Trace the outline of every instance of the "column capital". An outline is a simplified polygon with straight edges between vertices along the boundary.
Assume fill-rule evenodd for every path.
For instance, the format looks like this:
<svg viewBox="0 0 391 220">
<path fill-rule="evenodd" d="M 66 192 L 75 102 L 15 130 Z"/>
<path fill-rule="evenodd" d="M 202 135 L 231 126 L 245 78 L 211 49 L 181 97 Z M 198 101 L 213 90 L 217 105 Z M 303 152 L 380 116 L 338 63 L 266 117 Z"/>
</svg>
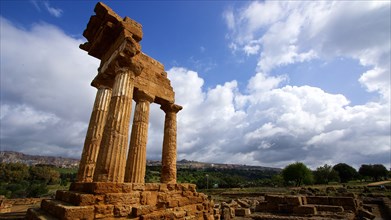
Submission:
<svg viewBox="0 0 391 220">
<path fill-rule="evenodd" d="M 161 109 L 166 113 L 171 112 L 176 113 L 180 111 L 180 109 L 181 111 L 183 107 L 179 105 L 172 103 L 167 103 L 169 104 L 165 104 L 161 105 Z"/>
<path fill-rule="evenodd" d="M 152 103 L 154 101 L 155 97 L 156 96 L 151 95 L 151 94 L 146 92 L 142 90 L 136 90 L 134 96 L 134 100 L 137 102 L 144 101 L 148 101 L 146 102 Z"/>
</svg>

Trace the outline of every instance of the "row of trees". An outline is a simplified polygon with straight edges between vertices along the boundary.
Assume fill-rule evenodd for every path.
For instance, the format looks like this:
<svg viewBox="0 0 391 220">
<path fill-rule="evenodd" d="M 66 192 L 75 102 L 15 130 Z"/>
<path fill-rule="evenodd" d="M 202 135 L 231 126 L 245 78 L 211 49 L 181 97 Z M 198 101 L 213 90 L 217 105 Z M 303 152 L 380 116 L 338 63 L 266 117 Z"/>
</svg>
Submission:
<svg viewBox="0 0 391 220">
<path fill-rule="evenodd" d="M 43 165 L 27 166 L 26 164 L 18 163 L 0 163 L 0 195 L 4 195 L 8 198 L 38 197 L 44 195 L 48 193 L 48 185 L 67 185 L 70 181 L 74 181 L 75 175 L 74 173 L 60 173 L 56 167 L 48 165 Z"/>
<path fill-rule="evenodd" d="M 223 188 L 248 187 L 264 186 L 267 185 L 269 186 L 277 184 L 276 181 L 282 182 L 282 179 L 274 178 L 279 172 L 275 170 L 251 170 L 229 169 L 224 169 L 209 168 L 205 169 L 177 169 L 177 181 L 180 183 L 192 183 L 197 185 L 197 188 L 203 189 L 216 187 Z M 146 182 L 158 182 L 160 178 L 160 174 L 161 166 L 148 166 L 146 172 Z"/>
<path fill-rule="evenodd" d="M 327 184 L 330 182 L 337 182 L 346 183 L 352 180 L 368 180 L 377 181 L 381 179 L 389 177 L 389 172 L 384 165 L 380 164 L 362 164 L 357 173 L 356 169 L 344 163 L 340 163 L 333 166 L 325 164 L 324 166 L 318 167 L 315 171 L 311 171 L 306 165 L 300 162 L 296 162 L 287 166 L 283 169 L 282 174 L 285 184 L 299 186 L 303 184 L 309 185 L 310 184 Z"/>
<path fill-rule="evenodd" d="M 201 189 L 218 187 L 219 188 L 250 187 L 295 185 L 296 186 L 316 184 L 327 184 L 330 182 L 338 182 L 345 183 L 352 180 L 371 180 L 376 181 L 387 177 L 389 173 L 383 165 L 379 164 L 370 165 L 366 164 L 362 165 L 358 171 L 346 164 L 341 163 L 334 166 L 328 165 L 321 166 L 312 172 L 304 163 L 296 162 L 285 167 L 281 172 L 277 170 L 250 170 L 228 169 L 217 169 L 213 168 L 205 169 L 178 169 L 177 176 L 178 182 L 196 184 Z M 70 182 L 74 181 L 76 176 L 76 169 L 72 170 L 62 170 L 53 166 L 43 165 L 29 166 L 19 163 L 0 163 L 0 195 L 4 195 L 8 198 L 39 197 L 48 193 L 48 185 L 66 185 Z M 159 182 L 161 167 L 157 166 L 154 167 L 147 167 L 146 178 L 146 182 Z"/>
</svg>

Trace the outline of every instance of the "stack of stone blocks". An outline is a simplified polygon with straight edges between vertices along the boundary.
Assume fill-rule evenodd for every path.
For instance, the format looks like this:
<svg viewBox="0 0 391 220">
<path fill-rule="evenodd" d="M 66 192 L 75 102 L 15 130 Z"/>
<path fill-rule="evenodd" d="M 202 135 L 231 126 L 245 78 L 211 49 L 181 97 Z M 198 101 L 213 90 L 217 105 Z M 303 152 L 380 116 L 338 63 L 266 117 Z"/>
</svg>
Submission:
<svg viewBox="0 0 391 220">
<path fill-rule="evenodd" d="M 350 211 L 356 214 L 362 205 L 362 204 L 357 198 L 353 197 L 340 197 L 318 196 L 296 196 L 274 195 L 265 195 L 265 200 L 256 206 L 256 211 L 261 212 L 282 213 L 286 214 L 303 215 L 316 215 L 320 212 L 327 212 L 340 213 L 346 211 Z"/>
<path fill-rule="evenodd" d="M 71 187 L 70 191 L 57 191 L 55 200 L 44 200 L 41 205 L 41 210 L 30 209 L 31 214 L 27 216 L 35 216 L 42 217 L 47 213 L 60 219 L 111 219 L 115 218 L 124 219 L 141 219 L 145 220 L 160 219 L 213 219 L 212 212 L 213 203 L 209 201 L 206 195 L 196 192 L 195 184 L 171 184 L 149 183 L 143 184 L 121 183 L 113 183 L 109 184 L 97 183 L 82 184 L 74 183 Z M 41 219 L 39 218 L 29 218 L 32 219 Z"/>
</svg>

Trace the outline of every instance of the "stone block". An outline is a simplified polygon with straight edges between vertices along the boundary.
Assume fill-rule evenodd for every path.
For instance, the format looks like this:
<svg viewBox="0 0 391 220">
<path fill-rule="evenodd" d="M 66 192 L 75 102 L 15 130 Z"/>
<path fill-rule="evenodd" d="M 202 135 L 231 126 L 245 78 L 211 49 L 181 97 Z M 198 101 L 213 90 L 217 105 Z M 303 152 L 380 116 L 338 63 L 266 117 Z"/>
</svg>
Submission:
<svg viewBox="0 0 391 220">
<path fill-rule="evenodd" d="M 265 201 L 269 202 L 267 203 L 280 204 L 284 204 L 286 203 L 285 196 L 279 195 L 265 195 Z"/>
<path fill-rule="evenodd" d="M 177 218 L 182 218 L 186 216 L 186 211 L 176 211 L 174 212 L 173 213 L 174 217 Z"/>
<path fill-rule="evenodd" d="M 92 188 L 93 193 L 92 191 L 93 194 L 97 194 L 116 193 L 122 193 L 123 191 L 123 185 L 122 183 L 104 182 L 95 182 L 88 185 L 91 185 L 93 189 Z"/>
<path fill-rule="evenodd" d="M 185 206 L 192 203 L 191 202 L 187 197 L 180 197 L 182 198 L 178 198 L 178 203 L 179 207 L 181 207 Z"/>
<path fill-rule="evenodd" d="M 178 200 L 176 199 L 169 199 L 166 204 L 168 208 L 172 208 L 180 206 L 179 205 Z"/>
<path fill-rule="evenodd" d="M 197 220 L 196 216 L 192 215 L 191 216 L 187 216 L 182 219 L 184 220 Z"/>
<path fill-rule="evenodd" d="M 178 184 L 167 184 L 167 189 L 170 191 L 181 190 L 179 189 L 182 187 L 178 186 Z"/>
<path fill-rule="evenodd" d="M 358 205 L 357 204 L 356 199 L 355 199 L 351 197 L 330 197 L 329 199 L 330 205 L 342 206 L 345 207 L 350 206 L 354 207 Z"/>
<path fill-rule="evenodd" d="M 145 184 L 145 191 L 158 191 L 160 189 L 160 185 L 162 184 L 154 183 L 149 183 Z"/>
<path fill-rule="evenodd" d="M 255 212 L 263 212 L 267 211 L 267 202 L 265 201 L 261 201 L 263 202 L 258 202 L 260 203 L 256 205 L 255 208 Z"/>
<path fill-rule="evenodd" d="M 58 218 L 70 220 L 71 219 L 93 219 L 94 217 L 94 207 L 92 206 L 73 206 L 67 203 L 62 202 L 57 200 L 43 200 L 41 204 L 41 209 Z"/>
<path fill-rule="evenodd" d="M 100 204 L 104 204 L 105 199 L 105 195 L 95 195 L 95 204 L 99 205 Z"/>
<path fill-rule="evenodd" d="M 56 193 L 56 197 L 55 195 L 56 200 L 58 200 L 70 203 L 74 205 L 81 206 L 90 205 L 94 205 L 96 201 L 95 202 L 95 197 L 93 194 L 89 194 L 81 193 L 70 191 L 64 191 L 58 190 Z"/>
<path fill-rule="evenodd" d="M 305 196 L 301 196 L 302 204 L 303 205 L 307 205 L 308 204 L 307 199 L 307 197 Z"/>
<path fill-rule="evenodd" d="M 377 218 L 376 217 L 374 214 L 366 210 L 360 209 L 358 211 L 358 216 L 362 218 L 373 219 Z"/>
<path fill-rule="evenodd" d="M 318 212 L 319 211 L 333 212 L 335 213 L 340 212 L 344 212 L 344 208 L 341 206 L 324 205 L 323 205 L 315 205 L 315 206 Z"/>
<path fill-rule="evenodd" d="M 243 217 L 247 216 L 251 214 L 251 212 L 249 208 L 238 208 L 236 209 L 235 210 L 235 216 L 243 216 Z"/>
<path fill-rule="evenodd" d="M 132 210 L 132 206 L 128 205 L 115 205 L 114 208 L 113 213 L 114 211 L 114 216 L 117 217 L 126 217 L 131 214 Z"/>
<path fill-rule="evenodd" d="M 222 212 L 223 218 L 225 220 L 231 220 L 232 219 L 231 214 L 230 208 L 226 207 L 228 208 L 223 208 L 223 214 Z"/>
<path fill-rule="evenodd" d="M 134 183 L 133 186 L 133 191 L 145 191 L 145 184 L 139 183 Z"/>
<path fill-rule="evenodd" d="M 202 211 L 204 208 L 205 207 L 201 204 L 197 204 L 196 207 L 196 208 L 198 211 Z"/>
<path fill-rule="evenodd" d="M 83 206 L 90 205 L 94 205 L 96 201 L 95 196 L 91 194 L 77 194 L 75 203 L 73 204 Z"/>
<path fill-rule="evenodd" d="M 66 190 L 57 190 L 56 192 L 55 199 L 58 200 L 63 201 L 67 201 L 70 200 L 66 197 L 69 197 L 68 193 L 70 192 Z"/>
<path fill-rule="evenodd" d="M 178 209 L 176 210 L 183 210 L 187 212 L 188 214 L 186 215 L 191 215 L 195 212 L 197 211 L 196 205 L 186 205 L 188 206 L 181 207 Z"/>
<path fill-rule="evenodd" d="M 45 220 L 50 220 L 54 217 L 46 213 L 39 209 L 30 208 L 29 210 L 28 208 L 26 215 L 25 220 L 40 220 L 44 219 Z"/>
<path fill-rule="evenodd" d="M 190 191 L 183 191 L 182 194 L 183 196 L 188 197 L 193 196 L 194 193 Z"/>
<path fill-rule="evenodd" d="M 280 209 L 279 204 L 273 203 L 271 203 L 267 202 L 266 205 L 266 210 L 264 211 L 273 212 L 278 212 Z"/>
<path fill-rule="evenodd" d="M 151 192 L 141 192 L 140 203 L 142 205 L 147 205 L 147 201 L 148 197 L 150 197 Z"/>
<path fill-rule="evenodd" d="M 85 192 L 85 185 L 87 185 L 87 183 L 72 182 L 70 186 L 70 191 L 78 191 Z"/>
<path fill-rule="evenodd" d="M 214 215 L 206 214 L 203 215 L 203 220 L 216 220 L 214 217 Z"/>
<path fill-rule="evenodd" d="M 203 198 L 198 196 L 191 196 L 187 198 L 189 198 L 189 200 L 193 203 L 191 204 L 202 203 L 203 202 Z"/>
<path fill-rule="evenodd" d="M 109 193 L 105 195 L 104 200 L 105 204 L 120 205 L 124 205 L 139 204 L 140 202 L 140 193 L 138 192 L 133 192 L 131 193 Z"/>
<path fill-rule="evenodd" d="M 292 213 L 294 208 L 298 206 L 294 205 L 282 204 L 278 204 L 278 212 L 283 213 Z"/>
<path fill-rule="evenodd" d="M 103 218 L 110 218 L 114 217 L 114 205 L 95 205 L 95 217 L 96 219 Z"/>
<path fill-rule="evenodd" d="M 372 206 L 368 204 L 363 204 L 362 206 L 364 210 L 366 210 L 370 212 L 373 212 L 373 206 Z"/>
<path fill-rule="evenodd" d="M 11 207 L 0 207 L 0 213 L 10 213 L 11 211 Z"/>
<path fill-rule="evenodd" d="M 168 195 L 165 193 L 159 192 L 157 195 L 157 202 L 160 203 L 166 203 L 168 200 Z"/>
<path fill-rule="evenodd" d="M 325 196 L 307 196 L 306 199 L 307 200 L 307 204 L 311 204 L 324 205 L 333 205 L 335 204 L 330 204 L 329 199 L 329 197 Z"/>
<path fill-rule="evenodd" d="M 150 192 L 143 192 L 141 193 L 141 197 L 140 201 L 142 205 L 156 205 L 158 202 L 158 192 L 154 191 Z"/>
<path fill-rule="evenodd" d="M 191 184 L 184 183 L 180 183 L 182 184 L 178 184 L 179 190 L 184 191 L 188 191 L 189 189 L 189 185 Z"/>
<path fill-rule="evenodd" d="M 155 206 L 143 205 L 145 206 L 132 207 L 131 217 L 138 217 L 142 215 L 145 215 L 151 213 L 156 210 L 156 207 Z"/>
<path fill-rule="evenodd" d="M 159 189 L 160 192 L 167 192 L 168 191 L 167 184 L 160 184 Z"/>
<path fill-rule="evenodd" d="M 170 216 L 171 214 L 171 212 L 164 210 L 159 210 L 161 211 L 157 211 L 144 215 L 143 215 L 139 218 L 142 220 L 152 220 L 169 219 L 174 219 Z"/>
<path fill-rule="evenodd" d="M 311 215 L 315 215 L 317 214 L 317 210 L 315 206 L 313 205 L 305 205 L 301 206 L 297 206 L 293 208 L 293 213 L 301 215 L 303 214 L 307 215 L 307 214 Z"/>
<path fill-rule="evenodd" d="M 239 199 L 237 199 L 237 203 L 241 206 L 239 207 L 246 208 L 250 208 L 251 205 L 247 202 L 243 200 Z"/>
<path fill-rule="evenodd" d="M 298 206 L 303 205 L 302 198 L 301 196 L 287 196 L 286 195 L 285 200 L 288 205 L 293 205 Z"/>
<path fill-rule="evenodd" d="M 194 184 L 189 184 L 188 186 L 190 191 L 195 192 L 196 192 L 196 185 Z"/>
<path fill-rule="evenodd" d="M 133 191 L 133 184 L 131 183 L 124 183 L 122 187 L 122 192 L 125 193 L 129 193 Z"/>
</svg>

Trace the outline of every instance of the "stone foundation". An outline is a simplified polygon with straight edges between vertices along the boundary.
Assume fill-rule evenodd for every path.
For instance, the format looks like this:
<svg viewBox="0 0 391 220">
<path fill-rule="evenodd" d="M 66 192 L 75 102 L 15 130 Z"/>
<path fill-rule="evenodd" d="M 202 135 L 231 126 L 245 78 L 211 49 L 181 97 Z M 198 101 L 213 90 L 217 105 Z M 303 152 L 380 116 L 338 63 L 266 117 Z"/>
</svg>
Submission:
<svg viewBox="0 0 391 220">
<path fill-rule="evenodd" d="M 40 209 L 29 209 L 26 219 L 46 219 L 50 218 L 63 219 L 126 219 L 145 220 L 160 219 L 204 219 L 206 220 L 213 219 L 213 202 L 209 201 L 206 195 L 201 193 L 196 192 L 196 188 L 194 184 L 174 184 L 152 183 L 141 184 L 123 183 L 106 183 L 95 182 L 91 183 L 73 183 L 69 191 L 57 191 L 55 200 L 43 200 Z"/>
<path fill-rule="evenodd" d="M 214 216 L 216 220 L 247 219 L 272 220 L 335 220 L 342 219 L 346 220 L 367 219 L 374 219 L 375 215 L 373 214 L 370 206 L 364 206 L 362 200 L 355 195 L 342 197 L 330 196 L 317 196 L 295 195 L 275 195 L 267 194 L 263 196 L 257 196 L 250 199 L 248 197 L 229 201 L 214 205 Z"/>
</svg>

